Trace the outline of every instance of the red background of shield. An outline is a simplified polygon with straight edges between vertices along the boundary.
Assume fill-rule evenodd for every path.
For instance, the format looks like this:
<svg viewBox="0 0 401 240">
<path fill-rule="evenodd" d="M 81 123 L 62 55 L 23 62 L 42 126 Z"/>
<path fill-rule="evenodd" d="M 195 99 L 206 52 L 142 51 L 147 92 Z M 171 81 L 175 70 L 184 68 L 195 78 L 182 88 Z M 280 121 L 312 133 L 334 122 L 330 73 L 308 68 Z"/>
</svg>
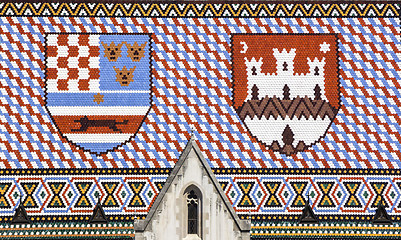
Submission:
<svg viewBox="0 0 401 240">
<path fill-rule="evenodd" d="M 273 55 L 273 48 L 277 48 L 281 52 L 284 48 L 288 51 L 292 48 L 296 48 L 296 55 L 294 61 L 294 73 L 309 73 L 309 66 L 307 63 L 307 56 L 312 60 L 316 57 L 320 60 L 325 56 L 326 62 L 324 71 L 325 77 L 325 94 L 329 102 L 333 107 L 338 108 L 340 104 L 339 95 L 338 60 L 337 59 L 337 38 L 335 34 L 249 34 L 245 35 L 237 34 L 232 37 L 233 84 L 233 103 L 235 108 L 240 107 L 246 99 L 247 93 L 247 77 L 244 57 L 250 59 L 253 57 L 257 59 L 263 57 L 262 73 L 274 73 L 276 70 L 276 60 Z M 330 44 L 330 51 L 323 53 L 320 49 L 320 45 L 324 42 Z M 249 48 L 245 53 L 241 53 L 244 45 L 239 42 L 245 42 Z"/>
</svg>

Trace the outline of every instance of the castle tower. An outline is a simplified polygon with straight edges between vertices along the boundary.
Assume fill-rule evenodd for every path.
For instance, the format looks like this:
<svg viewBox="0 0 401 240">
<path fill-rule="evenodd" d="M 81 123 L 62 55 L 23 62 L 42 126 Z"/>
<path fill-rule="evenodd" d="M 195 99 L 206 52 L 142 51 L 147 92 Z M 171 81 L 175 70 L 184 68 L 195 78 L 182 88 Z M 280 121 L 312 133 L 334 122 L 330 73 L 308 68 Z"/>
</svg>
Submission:
<svg viewBox="0 0 401 240">
<path fill-rule="evenodd" d="M 263 58 L 262 57 L 257 60 L 256 60 L 253 56 L 251 60 L 246 59 L 248 58 L 243 59 L 245 60 L 246 69 L 247 73 L 248 83 L 247 100 L 249 100 L 253 98 L 264 97 L 264 96 L 260 95 L 260 91 L 259 91 L 264 84 L 266 84 L 266 74 L 262 73 Z"/>
<path fill-rule="evenodd" d="M 251 60 L 248 60 L 245 56 L 245 61 L 247 73 L 248 76 L 264 76 L 261 71 L 261 67 L 263 63 L 263 59 L 262 57 L 258 60 L 256 60 L 253 56 Z"/>
<path fill-rule="evenodd" d="M 312 99 L 326 99 L 325 92 L 325 86 L 324 84 L 325 78 L 324 74 L 325 60 L 324 56 L 320 61 L 316 56 L 313 60 L 307 57 L 307 63 L 309 67 L 309 73 L 294 73 L 294 61 L 296 54 L 296 48 L 291 48 L 290 50 L 284 49 L 280 52 L 277 48 L 273 48 L 273 54 L 276 59 L 276 73 L 266 73 L 262 72 L 263 59 L 261 56 L 258 60 L 253 57 L 251 59 L 245 58 L 245 62 L 247 74 L 247 100 L 254 100 L 261 99 L 265 97 L 276 97 L 282 99 L 292 99 L 296 97 L 308 97 Z"/>
<path fill-rule="evenodd" d="M 276 59 L 276 69 L 277 75 L 287 75 L 285 76 L 291 75 L 291 77 L 294 73 L 294 60 L 296 53 L 296 49 L 293 48 L 288 51 L 284 48 L 281 53 L 277 48 L 273 48 L 273 54 Z"/>
<path fill-rule="evenodd" d="M 325 62 L 325 58 L 324 56 L 320 62 L 316 56 L 313 60 L 313 61 L 308 57 L 307 59 L 309 67 L 309 75 L 312 76 L 319 76 L 324 77 L 324 70 Z"/>
</svg>

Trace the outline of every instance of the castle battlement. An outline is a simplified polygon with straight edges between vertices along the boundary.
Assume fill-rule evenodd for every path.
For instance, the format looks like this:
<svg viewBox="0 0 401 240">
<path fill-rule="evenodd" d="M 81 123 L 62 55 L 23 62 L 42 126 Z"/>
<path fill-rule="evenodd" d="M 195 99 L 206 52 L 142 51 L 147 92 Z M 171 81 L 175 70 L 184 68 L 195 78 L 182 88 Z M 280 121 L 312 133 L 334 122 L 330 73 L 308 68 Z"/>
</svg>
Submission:
<svg viewBox="0 0 401 240">
<path fill-rule="evenodd" d="M 284 98 L 284 87 L 287 85 L 286 95 L 291 99 L 297 97 L 306 97 L 315 98 L 317 89 L 318 89 L 321 99 L 325 99 L 324 77 L 325 57 L 319 60 L 316 56 L 313 60 L 307 57 L 307 63 L 309 67 L 309 73 L 294 73 L 294 60 L 296 56 L 296 48 L 291 48 L 288 52 L 285 48 L 280 52 L 277 48 L 273 48 L 273 55 L 276 60 L 276 73 L 262 73 L 262 66 L 264 63 L 262 56 L 258 59 L 252 57 L 250 60 L 245 57 L 248 85 L 248 91 L 247 100 L 257 97 L 259 98 L 276 96 L 278 98 Z"/>
</svg>

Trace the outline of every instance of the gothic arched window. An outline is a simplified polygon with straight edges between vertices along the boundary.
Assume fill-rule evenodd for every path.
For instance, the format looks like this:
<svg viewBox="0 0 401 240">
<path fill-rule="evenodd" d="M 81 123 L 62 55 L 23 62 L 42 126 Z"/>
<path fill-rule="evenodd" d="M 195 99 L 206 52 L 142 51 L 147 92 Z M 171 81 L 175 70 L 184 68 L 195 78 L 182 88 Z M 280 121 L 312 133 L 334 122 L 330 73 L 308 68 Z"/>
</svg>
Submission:
<svg viewBox="0 0 401 240">
<path fill-rule="evenodd" d="M 186 199 L 187 213 L 187 234 L 196 234 L 201 237 L 201 194 L 200 190 L 196 187 L 192 185 L 192 186 L 188 187 L 185 192 Z"/>
<path fill-rule="evenodd" d="M 188 234 L 198 234 L 198 198 L 194 191 L 192 189 L 187 196 L 188 217 Z"/>
</svg>

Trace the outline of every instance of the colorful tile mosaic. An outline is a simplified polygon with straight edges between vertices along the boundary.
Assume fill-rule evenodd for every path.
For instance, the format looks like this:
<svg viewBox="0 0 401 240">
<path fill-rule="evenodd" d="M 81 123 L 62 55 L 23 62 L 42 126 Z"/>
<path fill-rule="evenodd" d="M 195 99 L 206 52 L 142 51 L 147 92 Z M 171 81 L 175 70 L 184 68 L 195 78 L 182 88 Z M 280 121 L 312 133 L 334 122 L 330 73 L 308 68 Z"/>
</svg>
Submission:
<svg viewBox="0 0 401 240">
<path fill-rule="evenodd" d="M 232 169 L 213 169 L 216 177 L 237 214 L 245 218 L 251 213 L 252 219 L 273 221 L 288 220 L 297 220 L 308 199 L 313 210 L 320 220 L 371 220 L 380 202 L 385 206 L 387 212 L 396 220 L 401 220 L 401 174 L 400 170 L 384 170 L 379 172 L 370 170 L 311 170 L 307 171 L 298 169 Z M 105 213 L 114 220 L 131 221 L 136 217 L 144 218 L 161 190 L 169 174 L 171 169 L 131 169 L 118 170 L 98 169 L 85 170 L 81 169 L 71 170 L 15 170 L 9 171 L 0 178 L 0 221 L 9 221 L 18 206 L 22 204 L 31 218 L 37 221 L 50 221 L 59 220 L 80 221 L 89 219 L 100 196 Z M 59 219 L 61 213 L 63 218 Z"/>
<path fill-rule="evenodd" d="M 43 174 L 43 171 L 34 174 L 30 171 L 10 171 L 8 175 L 3 175 L 0 179 L 0 221 L 8 222 L 11 218 L 19 205 L 23 206 L 32 221 L 80 221 L 89 219 L 99 198 L 105 212 L 111 220 L 133 221 L 135 217 L 142 217 L 146 215 L 161 189 L 168 176 L 170 169 L 160 169 L 145 172 L 143 169 L 126 169 L 117 171 L 93 169 L 89 171 L 75 170 L 68 170 L 56 172 L 52 171 Z"/>
<path fill-rule="evenodd" d="M 258 170 L 241 173 L 226 173 L 220 175 L 222 169 L 218 169 L 216 176 L 228 198 L 231 202 L 236 212 L 244 217 L 251 213 L 253 219 L 276 221 L 281 220 L 297 220 L 306 204 L 308 199 L 313 210 L 320 220 L 351 220 L 371 220 L 380 202 L 385 206 L 388 213 L 393 215 L 395 220 L 401 220 L 398 215 L 400 204 L 401 190 L 399 170 L 393 174 L 377 174 L 373 172 L 366 174 L 365 171 L 347 172 L 340 173 L 335 171 L 311 174 L 301 170 L 295 171 L 287 169 L 279 171 L 271 170 L 258 171 Z"/>
<path fill-rule="evenodd" d="M 151 107 L 151 89 L 150 36 L 146 34 L 126 34 L 122 35 L 116 34 L 47 34 L 45 47 L 46 63 L 45 75 L 46 81 L 45 93 L 46 109 L 63 137 L 78 147 L 95 154 L 100 154 L 114 149 L 132 139 L 140 127 Z"/>
<path fill-rule="evenodd" d="M 107 240 L 114 239 L 123 239 L 129 240 L 134 239 L 135 234 L 134 225 L 131 221 L 131 223 L 111 222 L 107 224 L 95 224 L 87 226 L 82 223 L 71 222 L 69 223 L 48 223 L 44 224 L 40 223 L 35 223 L 28 225 L 24 224 L 20 225 L 0 225 L 0 236 L 4 239 L 16 240 L 25 239 L 29 240 L 46 239 L 62 239 L 66 240 L 93 239 L 103 239 Z"/>
<path fill-rule="evenodd" d="M 58 3 L 0 3 L 0 222 L 9 222 L 18 204 L 22 204 L 33 221 L 87 221 L 100 196 L 106 214 L 114 221 L 132 221 L 135 216 L 145 216 L 186 144 L 192 129 L 200 148 L 237 213 L 256 221 L 292 221 L 297 219 L 308 198 L 316 215 L 323 221 L 370 221 L 380 201 L 395 221 L 400 221 L 401 201 L 401 136 L 401 85 L 401 38 L 400 7 L 398 3 L 338 4 L 206 4 Z M 258 234 L 268 237 L 264 227 Z"/>
<path fill-rule="evenodd" d="M 267 224 L 260 221 L 254 221 L 252 229 L 252 239 L 258 240 L 283 239 L 332 239 L 337 240 L 344 239 L 348 240 L 349 239 L 397 239 L 399 236 L 400 227 L 399 223 L 395 224 L 392 226 L 375 226 L 369 223 L 358 223 L 349 221 L 332 223 L 325 222 L 320 224 L 311 225 L 299 224 L 292 222 L 284 222 Z"/>
<path fill-rule="evenodd" d="M 188 138 L 191 127 L 196 128 L 195 136 L 212 167 L 328 168 L 400 168 L 400 119 L 399 84 L 397 80 L 400 76 L 399 18 L 255 18 L 183 19 L 161 18 L 79 18 L 57 17 L 2 17 L 1 22 L 2 43 L 1 48 L 2 130 L 0 156 L 2 168 L 83 168 L 172 167 Z M 340 92 L 327 91 L 332 100 L 339 96 L 341 101 L 334 104 L 332 111 L 323 121 L 319 131 L 312 130 L 303 143 L 310 147 L 294 146 L 302 150 L 292 154 L 282 154 L 271 149 L 283 149 L 280 131 L 274 132 L 279 143 L 272 145 L 266 133 L 258 137 L 258 128 L 241 120 L 236 103 L 235 92 L 235 49 L 243 45 L 236 45 L 236 35 L 253 33 L 285 39 L 294 34 L 302 34 L 294 39 L 316 37 L 316 33 L 329 35 L 307 49 L 322 54 L 309 61 L 322 61 L 326 44 L 334 48 L 330 33 L 337 35 Z M 137 132 L 119 133 L 120 127 L 125 126 L 123 116 L 113 120 L 106 117 L 97 121 L 89 116 L 85 123 L 84 107 L 78 107 L 78 101 L 72 97 L 73 93 L 65 93 L 63 98 L 53 97 L 49 85 L 63 75 L 55 77 L 53 55 L 45 56 L 46 36 L 56 36 L 60 33 L 67 33 L 73 38 L 93 36 L 103 38 L 102 32 L 116 32 L 123 38 L 137 38 L 140 43 L 139 37 L 151 33 L 152 41 L 145 45 L 152 49 L 152 78 L 151 93 L 152 105 L 141 126 L 136 121 Z M 87 123 L 88 131 L 97 133 L 100 137 L 95 141 L 90 133 L 66 133 L 62 123 L 54 118 L 58 114 L 68 114 L 66 110 L 60 113 L 53 109 L 53 104 L 75 104 L 78 119 L 69 119 L 75 130 Z M 98 86 L 92 81 L 91 89 L 76 94 L 87 95 L 100 103 L 81 100 L 81 106 L 113 104 L 107 93 L 102 102 L 92 86 Z M 72 57 L 65 59 L 72 69 L 82 69 L 70 73 L 85 76 L 84 69 L 73 67 L 77 65 L 88 64 L 87 58 Z M 297 59 L 304 64 L 309 57 L 297 49 Z M 308 73 L 299 66 L 295 65 L 295 74 Z M 325 65 L 323 69 L 338 69 L 333 62 Z M 297 107 L 300 117 L 309 114 Z M 111 131 L 115 136 L 102 141 L 100 136 L 107 138 Z M 296 45 L 289 44 L 286 50 L 296 49 Z M 305 99 L 301 99 L 302 104 L 312 106 Z M 97 34 L 72 34 L 83 31 Z M 294 136 L 294 144 L 299 144 L 299 137 Z M 118 149 L 98 154 L 119 145 Z M 149 107 L 149 97 L 147 101 L 138 101 Z M 99 75 L 113 77 L 113 72 Z M 273 53 L 264 57 L 273 60 Z M 107 59 L 103 54 L 97 53 L 101 59 Z M 271 49 L 278 49 L 278 45 L 270 45 Z M 127 54 L 121 61 L 130 60 Z M 102 91 L 110 91 L 101 84 Z M 294 126 L 290 132 L 298 134 Z M 251 51 L 246 59 L 252 60 Z M 129 108 L 121 102 L 121 108 Z M 96 48 L 102 47 L 98 41 Z M 84 149 L 92 149 L 92 154 Z"/>
<path fill-rule="evenodd" d="M 357 4 L 352 3 L 330 4 L 303 4 L 299 3 L 293 4 L 272 3 L 266 4 L 255 4 L 243 3 L 239 4 L 219 3 L 203 3 L 195 4 L 187 3 L 183 4 L 171 3 L 154 4 L 144 3 L 79 3 L 74 4 L 62 3 L 41 3 L 2 3 L 0 6 L 0 15 L 17 16 L 75 16 L 102 17 L 106 16 L 111 17 L 303 17 L 390 17 L 399 16 L 400 7 L 396 4 L 392 3 L 382 4 L 363 3 Z"/>
</svg>

